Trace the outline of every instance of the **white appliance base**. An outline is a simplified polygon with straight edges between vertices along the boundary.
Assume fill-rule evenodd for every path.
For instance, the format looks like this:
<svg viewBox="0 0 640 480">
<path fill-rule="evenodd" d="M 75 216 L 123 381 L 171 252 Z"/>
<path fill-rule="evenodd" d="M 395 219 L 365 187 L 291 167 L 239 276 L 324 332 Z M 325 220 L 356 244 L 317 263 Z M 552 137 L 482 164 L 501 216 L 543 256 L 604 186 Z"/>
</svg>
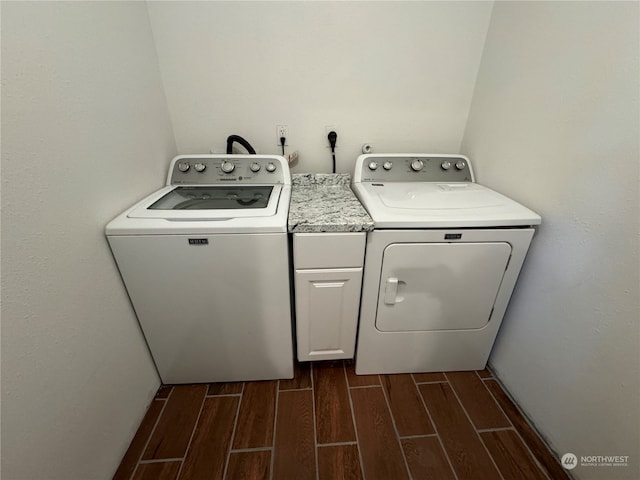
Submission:
<svg viewBox="0 0 640 480">
<path fill-rule="evenodd" d="M 273 234 L 220 234 L 107 236 L 162 381 L 167 384 L 268 380 L 293 377 L 293 349 L 290 298 L 288 245 L 286 233 Z M 188 242 L 195 237 L 200 243 Z"/>
<path fill-rule="evenodd" d="M 376 230 L 368 234 L 356 358 L 356 374 L 382 374 L 468 370 L 479 370 L 485 367 L 534 232 L 533 228 L 501 229 L 391 230 Z M 508 244 L 512 249 L 502 278 L 495 279 L 497 292 L 489 288 L 483 300 L 491 306 L 486 322 L 479 326 L 455 317 L 456 313 L 473 310 L 473 304 L 460 306 L 474 298 L 474 285 L 480 287 L 477 272 L 471 270 L 478 265 L 483 265 L 481 255 L 475 260 L 458 261 L 455 255 L 443 255 L 433 262 L 416 261 L 407 278 L 432 277 L 436 274 L 448 288 L 439 288 L 435 291 L 410 291 L 410 283 L 405 287 L 409 291 L 389 294 L 387 272 L 392 272 L 394 282 L 403 283 L 403 271 L 410 270 L 402 263 L 393 271 L 395 255 L 389 255 L 390 260 L 385 264 L 385 253 L 406 245 L 414 250 L 416 245 L 436 245 L 439 254 L 452 233 L 461 237 L 449 242 L 454 253 L 458 244 L 477 245 L 480 255 L 492 244 Z M 379 330 L 382 318 L 386 326 L 394 320 L 395 314 L 399 325 L 408 325 L 406 330 L 385 331 Z M 419 316 L 436 314 L 442 315 L 436 322 L 424 321 Z M 425 295 L 435 307 L 430 311 L 425 311 Z M 438 325 L 430 330 L 422 330 L 414 325 Z M 431 278 L 425 285 L 438 285 Z M 416 308 L 412 308 L 407 302 L 414 302 Z M 414 268 L 424 268 L 417 273 Z M 452 325 L 447 330 L 446 321 Z"/>
</svg>

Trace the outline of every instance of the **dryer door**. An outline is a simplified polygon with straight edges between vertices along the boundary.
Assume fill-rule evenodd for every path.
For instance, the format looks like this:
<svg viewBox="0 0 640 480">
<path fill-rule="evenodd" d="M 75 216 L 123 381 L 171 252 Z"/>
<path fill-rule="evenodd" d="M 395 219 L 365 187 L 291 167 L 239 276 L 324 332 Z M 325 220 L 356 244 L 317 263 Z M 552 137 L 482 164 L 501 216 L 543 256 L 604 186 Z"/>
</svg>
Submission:
<svg viewBox="0 0 640 480">
<path fill-rule="evenodd" d="M 387 332 L 402 331 L 463 330 L 482 328 L 489 322 L 493 308 L 511 253 L 511 245 L 505 242 L 483 243 L 396 243 L 388 245 L 384 251 L 378 299 L 376 326 L 378 330 Z"/>
</svg>

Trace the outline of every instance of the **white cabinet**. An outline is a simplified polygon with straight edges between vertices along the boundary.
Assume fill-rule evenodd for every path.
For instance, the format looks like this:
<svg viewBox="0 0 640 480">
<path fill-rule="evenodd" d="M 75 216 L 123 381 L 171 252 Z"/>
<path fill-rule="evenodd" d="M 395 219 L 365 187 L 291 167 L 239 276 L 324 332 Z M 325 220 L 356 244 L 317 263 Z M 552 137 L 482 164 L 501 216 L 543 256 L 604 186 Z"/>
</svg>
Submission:
<svg viewBox="0 0 640 480">
<path fill-rule="evenodd" d="M 294 234 L 293 243 L 296 326 L 298 360 L 302 361 L 353 358 L 355 349 L 360 299 L 366 233 L 319 233 L 317 234 Z"/>
</svg>

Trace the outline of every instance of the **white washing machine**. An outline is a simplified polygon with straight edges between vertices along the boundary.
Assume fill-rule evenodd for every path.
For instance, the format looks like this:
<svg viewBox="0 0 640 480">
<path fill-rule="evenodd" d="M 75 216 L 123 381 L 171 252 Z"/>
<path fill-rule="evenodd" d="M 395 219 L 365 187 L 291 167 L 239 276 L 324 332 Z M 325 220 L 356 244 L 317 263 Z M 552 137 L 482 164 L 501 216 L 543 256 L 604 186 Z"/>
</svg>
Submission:
<svg viewBox="0 0 640 480">
<path fill-rule="evenodd" d="M 484 369 L 487 361 L 537 224 L 542 221 L 539 215 L 512 200 L 475 182 L 472 166 L 465 156 L 456 155 L 403 154 L 369 154 L 357 158 L 352 184 L 353 190 L 374 221 L 374 231 L 367 235 L 366 252 L 356 358 L 356 373 L 363 374 L 470 370 Z"/>
<path fill-rule="evenodd" d="M 293 348 L 290 297 L 287 220 L 291 191 L 290 173 L 285 159 L 278 156 L 254 155 L 183 155 L 172 159 L 165 187 L 144 199 L 106 225 L 106 235 L 161 379 L 165 384 L 262 380 L 293 377 Z"/>
</svg>

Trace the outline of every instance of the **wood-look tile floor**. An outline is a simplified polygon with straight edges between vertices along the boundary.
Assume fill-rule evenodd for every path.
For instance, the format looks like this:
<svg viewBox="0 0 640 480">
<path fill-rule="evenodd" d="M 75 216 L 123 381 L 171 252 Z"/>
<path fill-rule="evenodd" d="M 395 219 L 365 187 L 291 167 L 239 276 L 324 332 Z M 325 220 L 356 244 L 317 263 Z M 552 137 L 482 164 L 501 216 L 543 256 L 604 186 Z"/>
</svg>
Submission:
<svg viewBox="0 0 640 480">
<path fill-rule="evenodd" d="M 426 479 L 443 480 L 552 480 L 569 478 L 558 462 L 488 371 L 356 376 L 352 362 L 299 363 L 293 380 L 162 386 L 150 406 L 115 475 L 114 480 L 230 479 L 317 480 L 357 479 L 376 480 Z"/>
</svg>

